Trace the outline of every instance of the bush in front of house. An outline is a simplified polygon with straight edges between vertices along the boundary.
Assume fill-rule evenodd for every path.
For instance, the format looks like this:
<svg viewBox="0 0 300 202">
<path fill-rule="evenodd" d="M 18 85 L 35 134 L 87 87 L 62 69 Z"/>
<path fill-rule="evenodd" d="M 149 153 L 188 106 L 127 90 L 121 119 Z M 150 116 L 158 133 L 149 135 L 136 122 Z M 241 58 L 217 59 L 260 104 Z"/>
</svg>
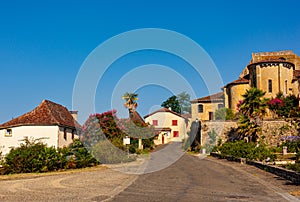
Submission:
<svg viewBox="0 0 300 202">
<path fill-rule="evenodd" d="M 66 159 L 67 157 L 67 168 L 80 168 L 91 167 L 99 164 L 99 163 L 89 152 L 84 146 L 82 142 L 80 140 L 76 139 L 67 147 Z"/>
<path fill-rule="evenodd" d="M 19 147 L 11 149 L 9 153 L 5 156 L 3 164 L 3 174 L 24 173 L 36 173 L 43 172 L 54 171 L 62 169 L 75 168 L 80 168 L 90 166 L 97 165 L 98 163 L 87 151 L 79 140 L 75 140 L 70 146 L 65 148 L 61 148 L 57 150 L 53 147 L 47 147 L 47 145 L 38 140 L 31 140 L 27 138 L 21 143 Z"/>
<path fill-rule="evenodd" d="M 135 159 L 135 157 L 131 155 L 129 155 L 129 151 L 127 150 L 126 152 L 126 149 L 122 150 L 117 147 L 108 140 L 104 140 L 96 143 L 91 149 L 91 151 L 93 155 L 99 162 L 107 164 L 112 164 L 117 163 L 134 161 Z"/>
<path fill-rule="evenodd" d="M 256 160 L 261 161 L 265 160 L 269 157 L 271 161 L 275 160 L 276 155 L 271 152 L 264 144 L 257 144 L 253 142 L 235 141 L 233 142 L 227 142 L 218 147 L 218 151 L 219 151 L 222 157 L 231 156 L 238 158 L 247 158 L 247 160 Z"/>
</svg>

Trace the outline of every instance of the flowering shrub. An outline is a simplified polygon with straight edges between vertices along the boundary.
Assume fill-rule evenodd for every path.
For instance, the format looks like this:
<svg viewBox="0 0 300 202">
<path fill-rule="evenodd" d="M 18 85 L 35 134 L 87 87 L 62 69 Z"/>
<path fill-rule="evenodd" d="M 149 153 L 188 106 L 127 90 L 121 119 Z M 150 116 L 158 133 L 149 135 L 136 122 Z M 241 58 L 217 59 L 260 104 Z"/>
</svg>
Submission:
<svg viewBox="0 0 300 202">
<path fill-rule="evenodd" d="M 273 98 L 275 99 L 272 99 L 266 103 L 270 106 L 275 106 L 273 107 L 282 106 L 284 105 L 283 100 L 278 98 Z"/>
<path fill-rule="evenodd" d="M 154 128 L 150 126 L 141 126 L 133 122 L 129 119 L 119 119 L 116 115 L 116 110 L 113 110 L 99 114 L 95 114 L 91 115 L 83 126 L 82 132 L 80 136 L 82 141 L 86 146 L 100 162 L 105 163 L 109 163 L 124 162 L 133 159 L 127 159 L 127 150 L 123 143 L 123 138 L 127 136 L 131 137 L 131 143 L 129 147 L 131 153 L 136 153 L 138 146 L 138 139 L 143 139 L 144 148 L 146 147 L 151 148 L 154 144 L 153 140 L 154 132 Z"/>
<path fill-rule="evenodd" d="M 237 104 L 237 111 L 240 111 L 240 108 L 243 103 L 243 100 L 239 100 Z"/>
<path fill-rule="evenodd" d="M 274 112 L 277 115 L 281 117 L 287 117 L 285 118 L 292 117 L 298 117 L 299 115 L 299 109 L 298 104 L 299 106 L 299 101 L 297 97 L 293 95 L 289 95 L 285 97 L 281 94 L 283 93 L 279 93 L 276 98 L 274 98 L 267 102 L 267 104 L 270 110 Z"/>
<path fill-rule="evenodd" d="M 275 97 L 277 98 L 272 99 L 267 102 L 268 108 L 272 111 L 277 115 L 278 115 L 282 114 L 280 112 L 281 108 L 285 105 L 283 100 L 279 98 Z"/>
</svg>

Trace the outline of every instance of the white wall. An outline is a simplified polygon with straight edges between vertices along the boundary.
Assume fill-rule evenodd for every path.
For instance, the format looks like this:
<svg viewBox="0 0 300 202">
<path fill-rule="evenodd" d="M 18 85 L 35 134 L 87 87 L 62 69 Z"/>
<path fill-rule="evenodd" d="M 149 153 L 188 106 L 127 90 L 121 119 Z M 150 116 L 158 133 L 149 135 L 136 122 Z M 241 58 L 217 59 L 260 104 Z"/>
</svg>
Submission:
<svg viewBox="0 0 300 202">
<path fill-rule="evenodd" d="M 163 127 L 171 128 L 171 132 L 170 136 L 171 141 L 181 141 L 186 138 L 187 138 L 187 136 L 186 131 L 187 133 L 185 119 L 169 112 L 158 112 L 146 118 L 145 121 L 152 125 L 152 120 L 158 120 L 158 125 L 154 127 L 162 128 Z M 179 137 L 177 138 L 173 138 L 173 131 L 179 131 Z M 178 125 L 176 126 L 172 126 L 172 120 L 176 120 L 178 121 Z"/>
<path fill-rule="evenodd" d="M 18 126 L 20 127 L 15 127 L 9 128 L 13 131 L 11 136 L 7 136 L 5 135 L 6 129 L 1 129 L 0 132 L 0 151 L 2 151 L 2 155 L 6 154 L 10 151 L 10 147 L 18 147 L 21 143 L 25 143 L 22 141 L 26 136 L 29 138 L 33 137 L 35 139 L 43 138 L 41 141 L 47 144 L 48 147 L 53 146 L 57 148 L 58 144 L 58 135 L 59 127 L 57 126 Z"/>
<path fill-rule="evenodd" d="M 72 136 L 72 132 L 73 130 L 68 128 L 60 127 L 59 126 L 58 137 L 58 147 L 62 148 L 63 147 L 67 146 L 73 142 Z M 79 138 L 75 133 L 77 131 L 74 131 L 74 139 Z M 66 140 L 64 137 L 64 131 L 66 128 Z"/>
</svg>

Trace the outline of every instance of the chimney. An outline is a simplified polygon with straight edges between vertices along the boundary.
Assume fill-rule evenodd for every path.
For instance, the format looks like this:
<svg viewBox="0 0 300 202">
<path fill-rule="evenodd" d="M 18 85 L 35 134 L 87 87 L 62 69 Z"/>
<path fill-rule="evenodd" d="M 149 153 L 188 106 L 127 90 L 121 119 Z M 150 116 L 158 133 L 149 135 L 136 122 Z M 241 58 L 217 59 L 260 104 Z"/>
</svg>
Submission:
<svg viewBox="0 0 300 202">
<path fill-rule="evenodd" d="M 73 119 L 77 121 L 78 119 L 78 111 L 70 111 L 71 115 L 72 115 Z"/>
<path fill-rule="evenodd" d="M 172 111 L 172 108 L 171 107 L 167 108 L 171 111 Z"/>
</svg>

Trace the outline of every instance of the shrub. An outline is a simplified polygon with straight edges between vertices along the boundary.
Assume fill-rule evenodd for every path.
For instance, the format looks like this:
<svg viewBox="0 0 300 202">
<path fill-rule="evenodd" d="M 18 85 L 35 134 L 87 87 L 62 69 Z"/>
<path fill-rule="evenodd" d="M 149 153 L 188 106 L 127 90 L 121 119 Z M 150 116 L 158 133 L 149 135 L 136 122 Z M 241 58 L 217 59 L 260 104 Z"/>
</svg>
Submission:
<svg viewBox="0 0 300 202">
<path fill-rule="evenodd" d="M 221 156 L 225 157 L 228 156 L 232 156 L 238 158 L 246 158 L 249 160 L 257 160 L 261 161 L 267 159 L 268 156 L 271 160 L 275 160 L 275 156 L 269 149 L 268 150 L 264 144 L 256 144 L 252 142 L 247 143 L 243 141 L 236 141 L 234 142 L 227 142 L 218 148 L 221 154 Z"/>
<path fill-rule="evenodd" d="M 88 151 L 80 141 L 81 140 L 75 139 L 69 146 L 66 154 L 69 159 L 69 167 L 72 168 L 78 168 L 91 167 L 99 164 L 99 163 Z M 76 165 L 70 166 L 70 161 L 72 161 L 72 165 L 73 163 Z"/>
<path fill-rule="evenodd" d="M 35 140 L 26 138 L 23 143 L 20 144 L 20 147 L 12 148 L 4 160 L 3 167 L 3 174 L 22 173 L 31 173 L 53 171 L 61 169 L 74 168 L 81 168 L 98 164 L 95 158 L 93 158 L 83 146 L 83 144 L 78 140 L 74 140 L 74 142 L 68 147 L 56 149 L 53 147 L 47 147 L 47 145 L 38 140 Z"/>
<path fill-rule="evenodd" d="M 5 157 L 5 161 L 3 167 L 5 174 L 16 173 L 44 172 L 56 170 L 60 168 L 62 158 L 59 154 L 54 147 L 46 147 L 46 145 L 41 142 L 37 140 L 29 140 L 27 137 L 21 145 L 17 148 L 12 148 L 8 155 Z"/>
<path fill-rule="evenodd" d="M 101 163 L 111 164 L 115 163 L 128 162 L 135 160 L 134 158 L 128 155 L 128 153 L 114 146 L 110 141 L 106 140 L 102 141 L 101 141 L 95 144 L 91 149 L 93 156 Z"/>
<path fill-rule="evenodd" d="M 228 108 L 221 108 L 217 110 L 216 109 L 215 116 L 216 120 L 230 120 L 234 119 L 234 114 L 232 110 Z"/>
</svg>

